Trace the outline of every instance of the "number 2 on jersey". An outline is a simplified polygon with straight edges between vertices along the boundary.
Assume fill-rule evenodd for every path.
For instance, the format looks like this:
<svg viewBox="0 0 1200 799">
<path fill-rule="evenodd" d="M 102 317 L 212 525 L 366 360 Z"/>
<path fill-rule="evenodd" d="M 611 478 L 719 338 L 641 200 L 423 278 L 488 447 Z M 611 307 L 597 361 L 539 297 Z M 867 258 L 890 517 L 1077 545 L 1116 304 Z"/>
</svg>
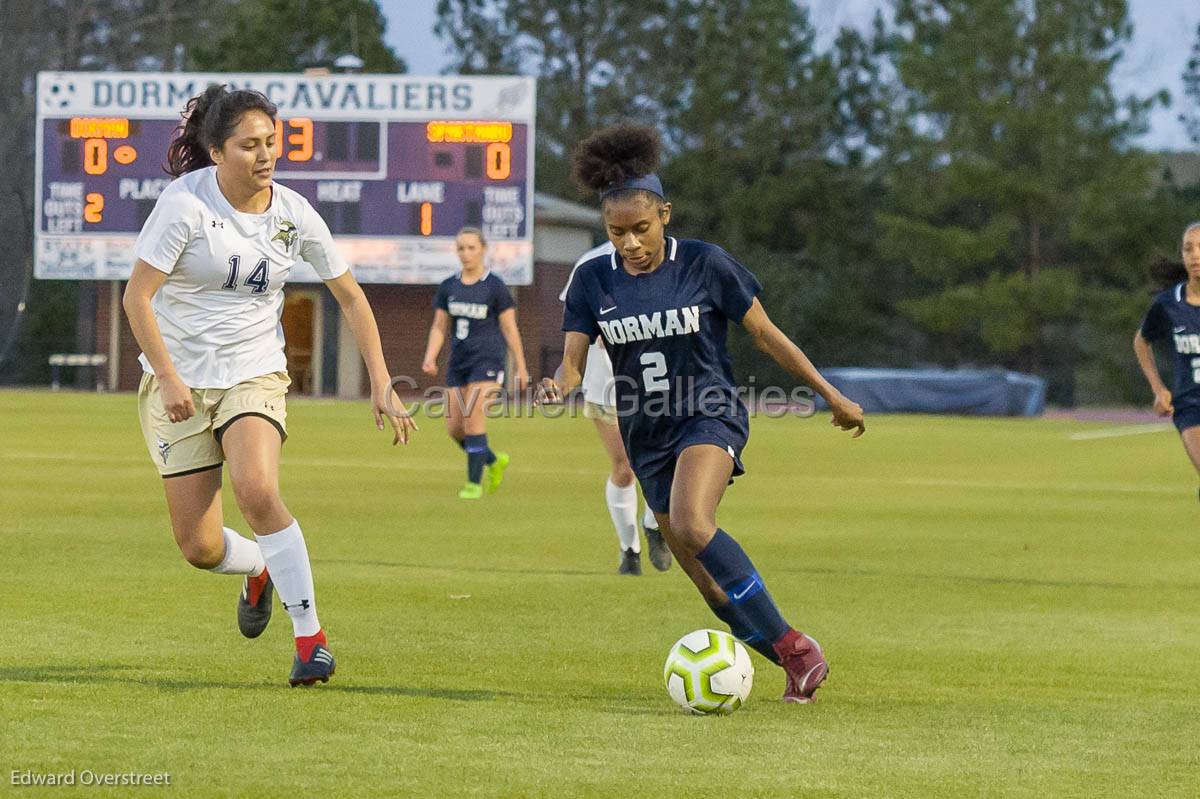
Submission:
<svg viewBox="0 0 1200 799">
<path fill-rule="evenodd" d="M 267 258 L 262 258 L 244 282 L 244 285 L 250 286 L 253 294 L 262 294 L 266 292 L 269 284 L 269 264 Z M 222 285 L 222 289 L 236 290 L 240 261 L 240 256 L 234 255 L 229 258 L 230 269 L 226 282 Z"/>
<path fill-rule="evenodd" d="M 1200 358 L 1193 358 L 1191 361 L 1191 365 L 1193 372 L 1193 382 L 1198 385 L 1200 385 Z"/>
<path fill-rule="evenodd" d="M 643 372 L 643 380 L 646 392 L 668 392 L 670 382 L 663 378 L 667 372 L 665 355 L 660 352 L 648 352 L 641 355 L 640 362 L 644 367 Z"/>
</svg>

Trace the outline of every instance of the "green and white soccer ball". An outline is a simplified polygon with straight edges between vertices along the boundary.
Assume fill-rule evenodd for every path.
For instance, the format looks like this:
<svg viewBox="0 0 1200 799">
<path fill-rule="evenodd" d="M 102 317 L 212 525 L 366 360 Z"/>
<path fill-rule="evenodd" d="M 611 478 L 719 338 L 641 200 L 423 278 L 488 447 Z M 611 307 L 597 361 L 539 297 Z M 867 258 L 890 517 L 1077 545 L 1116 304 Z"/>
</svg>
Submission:
<svg viewBox="0 0 1200 799">
<path fill-rule="evenodd" d="M 740 642 L 727 632 L 708 629 L 701 629 L 689 633 L 676 642 L 668 654 L 664 668 L 663 678 L 668 694 L 685 712 L 703 715 L 712 714 L 725 715 L 733 713 L 746 701 L 752 688 L 754 669 L 748 652 Z"/>
</svg>

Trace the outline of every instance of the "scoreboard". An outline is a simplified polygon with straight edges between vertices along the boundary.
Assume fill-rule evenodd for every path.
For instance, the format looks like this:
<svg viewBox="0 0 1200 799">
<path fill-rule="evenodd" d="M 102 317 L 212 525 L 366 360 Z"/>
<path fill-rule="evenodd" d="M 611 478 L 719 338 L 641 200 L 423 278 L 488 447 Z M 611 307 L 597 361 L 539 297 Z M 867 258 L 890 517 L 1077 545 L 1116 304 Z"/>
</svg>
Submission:
<svg viewBox="0 0 1200 799">
<path fill-rule="evenodd" d="M 532 283 L 533 136 L 535 81 L 521 77 L 163 73 L 55 73 L 38 74 L 35 275 L 40 278 L 116 280 L 131 274 L 133 242 L 170 178 L 165 172 L 166 154 L 187 101 L 213 83 L 262 91 L 278 107 L 275 180 L 305 196 L 329 225 L 338 247 L 361 283 L 436 283 L 459 269 L 453 236 L 462 226 L 480 226 L 489 242 L 488 265 L 510 284 Z M 293 272 L 291 281 L 318 281 L 316 274 L 302 262 Z"/>
</svg>

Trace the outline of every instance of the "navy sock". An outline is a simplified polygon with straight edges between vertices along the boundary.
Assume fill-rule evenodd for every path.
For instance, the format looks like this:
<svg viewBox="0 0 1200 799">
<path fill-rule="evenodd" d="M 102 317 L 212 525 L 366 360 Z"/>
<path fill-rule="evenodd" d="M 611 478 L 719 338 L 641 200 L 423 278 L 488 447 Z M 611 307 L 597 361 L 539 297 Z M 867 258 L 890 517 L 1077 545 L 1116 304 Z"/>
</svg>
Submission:
<svg viewBox="0 0 1200 799">
<path fill-rule="evenodd" d="M 780 664 L 780 659 L 772 645 L 756 633 L 738 606 L 731 603 L 720 605 L 715 605 L 710 602 L 709 606 L 713 613 L 730 628 L 731 633 L 746 645 L 754 649 L 773 663 Z"/>
<path fill-rule="evenodd" d="M 464 446 L 468 459 L 468 481 L 476 484 L 481 483 L 484 466 L 488 463 L 487 455 L 490 451 L 487 447 L 486 435 L 467 435 L 464 442 Z"/>
<path fill-rule="evenodd" d="M 746 553 L 734 539 L 719 528 L 713 538 L 697 557 L 706 570 L 728 595 L 731 605 L 735 606 L 753 631 L 768 645 L 774 644 L 790 629 Z"/>
</svg>

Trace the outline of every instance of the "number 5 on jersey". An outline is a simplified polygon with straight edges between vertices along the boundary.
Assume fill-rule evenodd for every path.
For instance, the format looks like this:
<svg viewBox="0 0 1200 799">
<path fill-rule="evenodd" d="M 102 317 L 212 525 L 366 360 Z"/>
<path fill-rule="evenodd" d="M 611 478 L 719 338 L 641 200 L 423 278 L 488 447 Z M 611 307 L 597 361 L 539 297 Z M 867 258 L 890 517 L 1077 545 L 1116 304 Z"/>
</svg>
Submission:
<svg viewBox="0 0 1200 799">
<path fill-rule="evenodd" d="M 268 259 L 262 258 L 257 264 L 253 270 L 244 281 L 244 285 L 250 286 L 253 294 L 261 294 L 266 292 L 269 284 L 269 266 Z M 240 262 L 240 256 L 234 255 L 229 258 L 230 270 L 227 279 L 221 288 L 236 291 Z"/>
</svg>

